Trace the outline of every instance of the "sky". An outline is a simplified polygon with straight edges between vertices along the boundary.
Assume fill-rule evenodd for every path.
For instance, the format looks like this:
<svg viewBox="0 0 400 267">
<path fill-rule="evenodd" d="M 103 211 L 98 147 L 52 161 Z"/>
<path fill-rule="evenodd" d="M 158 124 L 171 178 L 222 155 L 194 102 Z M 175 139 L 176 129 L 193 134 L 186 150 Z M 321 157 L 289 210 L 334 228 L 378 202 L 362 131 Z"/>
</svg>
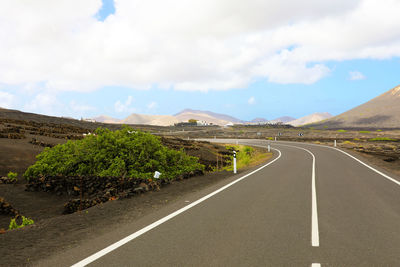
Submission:
<svg viewBox="0 0 400 267">
<path fill-rule="evenodd" d="M 258 117 L 272 119 L 282 116 L 291 116 L 297 118 L 317 112 L 327 112 L 336 115 L 363 103 L 387 91 L 400 84 L 400 0 L 339 0 L 331 1 L 309 0 L 245 0 L 195 0 L 189 1 L 167 0 L 15 0 L 2 2 L 0 10 L 0 107 L 42 114 L 78 118 L 91 118 L 102 114 L 121 119 L 132 113 L 173 115 L 186 108 L 205 110 L 232 115 L 245 121 Z"/>
</svg>

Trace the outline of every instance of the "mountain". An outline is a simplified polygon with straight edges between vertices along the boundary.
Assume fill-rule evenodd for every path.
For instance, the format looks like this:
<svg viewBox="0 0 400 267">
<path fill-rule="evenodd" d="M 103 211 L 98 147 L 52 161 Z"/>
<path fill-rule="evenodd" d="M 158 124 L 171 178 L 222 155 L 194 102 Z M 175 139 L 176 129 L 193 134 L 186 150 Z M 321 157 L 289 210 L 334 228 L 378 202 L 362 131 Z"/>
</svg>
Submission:
<svg viewBox="0 0 400 267">
<path fill-rule="evenodd" d="M 187 115 L 188 114 L 195 116 L 200 116 L 199 119 L 198 118 L 194 118 L 192 119 L 202 120 L 200 117 L 212 117 L 215 119 L 226 122 L 239 123 L 243 123 L 243 121 L 234 117 L 224 114 L 216 113 L 208 111 L 196 110 L 188 109 L 184 109 L 184 110 L 174 115 L 176 117 L 182 117 Z"/>
<path fill-rule="evenodd" d="M 398 86 L 382 94 L 363 104 L 341 114 L 321 123 L 311 125 L 317 127 L 334 128 L 400 128 L 400 86 Z"/>
<path fill-rule="evenodd" d="M 314 113 L 300 118 L 292 121 L 287 122 L 286 124 L 289 124 L 293 126 L 299 126 L 303 125 L 317 122 L 331 118 L 333 116 L 327 112 L 323 112 L 325 113 Z"/>
<path fill-rule="evenodd" d="M 100 116 L 93 118 L 91 118 L 97 122 L 108 123 L 121 123 L 121 120 L 114 118 L 111 117 L 106 115 L 100 115 Z"/>
<path fill-rule="evenodd" d="M 251 123 L 265 123 L 269 122 L 267 119 L 263 118 L 256 118 L 248 122 Z"/>
<path fill-rule="evenodd" d="M 274 119 L 268 122 L 273 123 L 277 123 L 282 122 L 280 123 L 285 123 L 296 120 L 296 118 L 288 116 L 285 116 L 281 117 Z"/>
<path fill-rule="evenodd" d="M 223 126 L 229 123 L 242 123 L 243 121 L 233 117 L 225 114 L 221 114 L 208 111 L 194 110 L 190 109 L 186 109 L 174 115 L 157 115 L 137 114 L 133 113 L 124 119 L 120 120 L 107 116 L 103 115 L 93 118 L 97 122 L 109 123 L 132 124 L 154 125 L 163 126 L 169 126 L 179 122 L 186 122 L 190 119 L 193 119 L 210 123 Z"/>
<path fill-rule="evenodd" d="M 167 115 L 156 115 L 136 114 L 132 114 L 126 118 L 122 121 L 122 123 L 127 124 L 140 124 L 151 125 L 166 126 L 173 125 L 179 121 L 175 116 Z"/>
</svg>

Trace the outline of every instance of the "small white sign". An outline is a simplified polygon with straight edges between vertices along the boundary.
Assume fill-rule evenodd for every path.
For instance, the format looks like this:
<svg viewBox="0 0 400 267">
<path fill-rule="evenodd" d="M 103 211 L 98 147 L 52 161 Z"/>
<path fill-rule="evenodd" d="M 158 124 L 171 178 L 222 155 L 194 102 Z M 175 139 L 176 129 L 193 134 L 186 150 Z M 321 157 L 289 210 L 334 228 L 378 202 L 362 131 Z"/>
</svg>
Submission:
<svg viewBox="0 0 400 267">
<path fill-rule="evenodd" d="M 155 179 L 158 179 L 160 177 L 161 173 L 157 171 L 155 171 L 154 176 Z"/>
</svg>

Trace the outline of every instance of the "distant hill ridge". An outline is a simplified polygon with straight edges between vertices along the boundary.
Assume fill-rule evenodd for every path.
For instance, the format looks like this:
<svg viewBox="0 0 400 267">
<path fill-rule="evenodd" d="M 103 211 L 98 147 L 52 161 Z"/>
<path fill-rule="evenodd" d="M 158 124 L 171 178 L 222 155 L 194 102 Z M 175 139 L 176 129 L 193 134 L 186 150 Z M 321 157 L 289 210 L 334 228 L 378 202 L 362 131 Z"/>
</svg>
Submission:
<svg viewBox="0 0 400 267">
<path fill-rule="evenodd" d="M 176 117 L 178 117 L 186 113 L 197 114 L 206 114 L 212 117 L 222 120 L 235 123 L 241 123 L 245 122 L 241 120 L 231 116 L 224 114 L 217 113 L 209 111 L 196 110 L 188 109 L 184 109 L 184 110 L 174 115 Z"/>
<path fill-rule="evenodd" d="M 310 125 L 314 127 L 335 128 L 391 128 L 400 129 L 400 86 L 397 86 L 392 89 L 374 98 L 367 102 L 341 114 L 323 122 Z"/>
<path fill-rule="evenodd" d="M 287 124 L 289 124 L 293 126 L 300 126 L 325 120 L 330 118 L 333 117 L 330 113 L 326 112 L 322 113 L 314 113 L 300 118 L 292 121 L 287 122 Z"/>
<path fill-rule="evenodd" d="M 103 115 L 93 118 L 95 120 L 99 122 L 115 123 L 138 124 L 156 125 L 163 126 L 167 126 L 172 125 L 179 122 L 185 122 L 189 120 L 189 119 L 193 119 L 201 121 L 205 121 L 213 124 L 222 126 L 230 123 L 237 124 L 247 123 L 244 121 L 229 115 L 208 111 L 189 109 L 185 109 L 180 112 L 173 115 L 158 115 L 136 114 L 135 113 L 130 115 L 126 118 L 121 120 L 112 118 L 108 116 Z M 269 121 L 263 118 L 257 118 L 251 121 L 253 123 L 263 123 Z"/>
</svg>

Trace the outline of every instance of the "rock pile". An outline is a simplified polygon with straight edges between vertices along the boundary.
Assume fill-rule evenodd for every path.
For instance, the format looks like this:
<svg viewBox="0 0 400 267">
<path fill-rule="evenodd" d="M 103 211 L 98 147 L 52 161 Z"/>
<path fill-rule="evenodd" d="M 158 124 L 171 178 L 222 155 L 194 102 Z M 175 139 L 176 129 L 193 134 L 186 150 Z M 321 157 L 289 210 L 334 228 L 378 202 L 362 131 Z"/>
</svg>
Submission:
<svg viewBox="0 0 400 267">
<path fill-rule="evenodd" d="M 205 171 L 212 171 L 218 166 L 225 166 L 229 164 L 232 156 L 232 152 L 228 150 L 222 145 L 214 144 L 209 142 L 186 140 L 174 137 L 161 137 L 161 143 L 171 149 L 178 150 L 183 150 L 187 154 L 199 158 L 199 162 L 205 166 Z"/>
<path fill-rule="evenodd" d="M 15 184 L 17 183 L 17 179 L 11 179 L 5 176 L 1 177 L 0 178 L 0 184 Z"/>
<path fill-rule="evenodd" d="M 101 203 L 111 200 L 130 197 L 151 190 L 159 190 L 160 187 L 171 182 L 171 180 L 165 179 L 144 179 L 117 177 L 79 176 L 42 176 L 35 178 L 31 178 L 26 187 L 26 191 L 41 191 L 54 193 L 58 195 L 66 194 L 75 197 L 64 205 L 64 213 L 71 213 L 88 208 Z M 200 171 L 188 173 L 177 178 L 178 179 L 185 179 L 197 175 L 204 174 Z"/>
<path fill-rule="evenodd" d="M 12 207 L 10 203 L 6 202 L 5 199 L 0 197 L 0 214 L 3 215 L 9 215 L 13 217 L 15 217 L 19 215 L 19 214 L 18 210 L 17 210 Z"/>
<path fill-rule="evenodd" d="M 31 143 L 31 144 L 40 146 L 45 147 L 54 147 L 54 144 L 45 143 L 45 142 L 35 139 L 37 138 L 32 138 L 31 141 L 28 142 Z"/>
</svg>

